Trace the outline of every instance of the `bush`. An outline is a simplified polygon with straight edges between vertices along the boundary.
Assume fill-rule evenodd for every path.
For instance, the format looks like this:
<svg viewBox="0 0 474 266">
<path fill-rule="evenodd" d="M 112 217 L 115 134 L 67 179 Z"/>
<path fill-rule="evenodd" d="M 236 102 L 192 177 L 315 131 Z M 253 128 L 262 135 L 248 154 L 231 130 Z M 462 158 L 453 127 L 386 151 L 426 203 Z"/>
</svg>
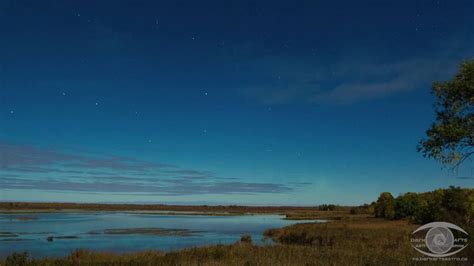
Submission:
<svg viewBox="0 0 474 266">
<path fill-rule="evenodd" d="M 5 261 L 5 266 L 24 266 L 29 265 L 28 253 L 26 252 L 19 253 L 15 252 L 9 255 L 8 255 Z"/>
<path fill-rule="evenodd" d="M 243 243 L 250 243 L 248 244 L 252 243 L 252 239 L 251 235 L 247 234 L 243 234 L 245 235 L 242 235 L 240 241 Z"/>
</svg>

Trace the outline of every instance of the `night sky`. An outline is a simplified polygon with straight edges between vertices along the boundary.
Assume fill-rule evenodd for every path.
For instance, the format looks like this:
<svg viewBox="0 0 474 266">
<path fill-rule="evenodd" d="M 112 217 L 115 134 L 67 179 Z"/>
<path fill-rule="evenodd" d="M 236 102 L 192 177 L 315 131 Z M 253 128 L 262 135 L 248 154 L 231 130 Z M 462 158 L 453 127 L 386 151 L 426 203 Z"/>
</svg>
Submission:
<svg viewBox="0 0 474 266">
<path fill-rule="evenodd" d="M 461 61 L 474 57 L 474 1 L 296 1 L 126 1 L 0 0 L 0 200 L 33 201 L 124 202 L 150 202 L 196 204 L 358 204 L 375 200 L 380 192 L 389 191 L 395 195 L 410 191 L 426 191 L 450 185 L 473 187 L 474 163 L 468 163 L 456 173 L 441 169 L 441 165 L 418 154 L 415 147 L 434 119 L 433 102 L 430 87 L 432 82 L 451 79 Z"/>
</svg>

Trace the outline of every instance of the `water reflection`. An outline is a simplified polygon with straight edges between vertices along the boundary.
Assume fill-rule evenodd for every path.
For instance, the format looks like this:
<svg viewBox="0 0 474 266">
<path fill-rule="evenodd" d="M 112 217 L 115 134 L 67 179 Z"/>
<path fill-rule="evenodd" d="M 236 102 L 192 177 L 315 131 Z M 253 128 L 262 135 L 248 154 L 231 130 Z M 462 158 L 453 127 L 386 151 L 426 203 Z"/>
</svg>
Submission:
<svg viewBox="0 0 474 266">
<path fill-rule="evenodd" d="M 265 229 L 286 226 L 300 221 L 283 220 L 283 216 L 273 215 L 217 216 L 193 215 L 169 215 L 161 213 L 100 212 L 86 213 L 53 213 L 23 214 L 0 214 L 0 256 L 5 256 L 14 251 L 28 251 L 33 257 L 54 256 L 63 256 L 78 248 L 85 248 L 100 251 L 129 252 L 150 249 L 158 249 L 166 251 L 180 249 L 186 247 L 214 244 L 228 244 L 239 240 L 242 234 L 250 234 L 255 242 L 259 244 L 266 244 L 262 239 L 262 234 Z"/>
</svg>

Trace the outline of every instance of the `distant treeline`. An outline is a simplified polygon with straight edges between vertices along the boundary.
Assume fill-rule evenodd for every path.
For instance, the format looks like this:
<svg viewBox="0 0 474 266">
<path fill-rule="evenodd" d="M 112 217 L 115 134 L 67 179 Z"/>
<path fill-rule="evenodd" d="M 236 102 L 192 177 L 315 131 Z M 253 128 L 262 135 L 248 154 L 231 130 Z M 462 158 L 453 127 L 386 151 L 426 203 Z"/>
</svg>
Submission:
<svg viewBox="0 0 474 266">
<path fill-rule="evenodd" d="M 0 211 L 19 211 L 23 210 L 46 211 L 76 210 L 95 211 L 178 211 L 195 212 L 240 214 L 251 213 L 275 213 L 286 214 L 288 218 L 301 218 L 310 219 L 315 217 L 324 218 L 321 214 L 326 213 L 332 217 L 336 214 L 349 213 L 353 215 L 371 215 L 391 220 L 406 219 L 414 223 L 422 224 L 434 221 L 443 221 L 466 225 L 474 226 L 474 189 L 462 188 L 452 186 L 446 189 L 438 189 L 434 191 L 422 193 L 415 193 L 411 192 L 400 195 L 395 198 L 388 192 L 381 193 L 377 201 L 356 207 L 327 204 L 309 207 L 283 206 L 253 206 L 219 205 L 212 206 L 204 205 L 174 205 L 152 204 L 106 204 L 84 203 L 43 203 L 21 202 L 0 202 Z"/>
<path fill-rule="evenodd" d="M 314 207 L 286 206 L 250 206 L 228 205 L 176 205 L 154 204 L 111 204 L 87 203 L 35 202 L 0 202 L 0 210 L 11 211 L 31 210 L 42 211 L 40 210 L 49 211 L 75 210 L 94 211 L 167 211 L 171 212 L 175 211 L 198 212 L 223 212 L 235 214 L 250 213 L 284 213 L 288 211 L 293 211 L 297 212 L 302 211 L 306 212 L 314 210 Z"/>
<path fill-rule="evenodd" d="M 375 216 L 392 220 L 407 219 L 414 223 L 423 224 L 435 221 L 443 221 L 466 225 L 470 226 L 474 226 L 474 189 L 470 189 L 450 186 L 448 189 L 438 189 L 430 192 L 420 193 L 415 193 L 411 192 L 403 194 L 395 198 L 388 192 L 381 193 L 377 201 L 351 209 L 351 214 L 368 213 L 373 213 Z"/>
<path fill-rule="evenodd" d="M 341 209 L 345 207 L 337 206 L 339 205 L 329 204 L 323 204 L 318 206 L 318 210 L 323 211 L 333 211 L 337 209 Z"/>
</svg>

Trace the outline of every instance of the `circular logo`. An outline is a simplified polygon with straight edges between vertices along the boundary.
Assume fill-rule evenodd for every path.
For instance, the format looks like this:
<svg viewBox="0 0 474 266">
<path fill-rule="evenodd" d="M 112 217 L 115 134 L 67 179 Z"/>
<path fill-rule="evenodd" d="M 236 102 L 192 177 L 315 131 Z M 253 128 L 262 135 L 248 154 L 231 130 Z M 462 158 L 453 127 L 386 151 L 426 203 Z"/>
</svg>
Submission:
<svg viewBox="0 0 474 266">
<path fill-rule="evenodd" d="M 442 254 L 446 253 L 453 247 L 454 243 L 454 238 L 453 234 L 449 228 L 443 227 L 432 227 L 427 233 L 425 238 L 425 242 L 428 249 L 435 254 Z"/>
<path fill-rule="evenodd" d="M 411 241 L 413 247 L 419 252 L 424 255 L 436 258 L 441 258 L 454 255 L 460 252 L 468 246 L 468 239 L 469 235 L 467 232 L 457 225 L 445 222 L 432 222 L 421 226 L 414 231 L 413 230 Z"/>
</svg>

